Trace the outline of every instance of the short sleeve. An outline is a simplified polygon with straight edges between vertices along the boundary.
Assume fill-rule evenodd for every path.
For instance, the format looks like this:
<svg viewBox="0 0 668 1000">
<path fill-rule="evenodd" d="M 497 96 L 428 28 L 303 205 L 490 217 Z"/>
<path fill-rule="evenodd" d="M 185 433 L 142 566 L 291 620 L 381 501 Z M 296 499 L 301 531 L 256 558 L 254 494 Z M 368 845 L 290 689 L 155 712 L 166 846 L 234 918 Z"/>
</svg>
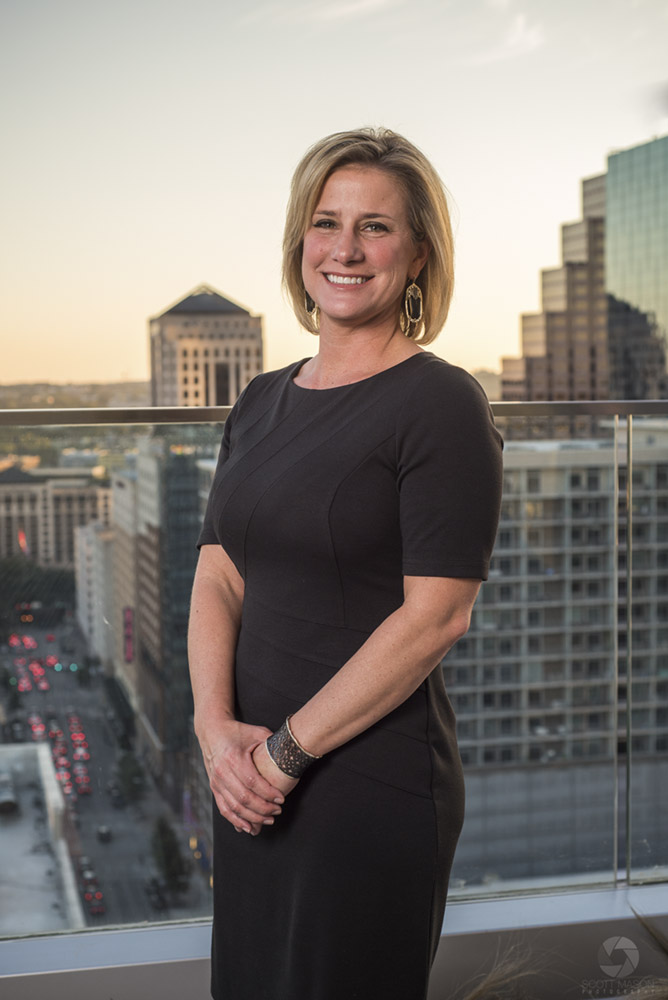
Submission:
<svg viewBox="0 0 668 1000">
<path fill-rule="evenodd" d="M 398 415 L 397 440 L 398 480 L 402 545 L 402 568 L 404 575 L 487 579 L 498 522 L 502 488 L 502 439 L 495 427 L 490 407 L 482 388 L 467 372 L 436 359 L 411 392 Z"/>
<path fill-rule="evenodd" d="M 235 415 L 235 408 L 233 408 L 225 423 L 215 474 L 209 494 L 206 510 L 201 530 L 196 544 L 198 549 L 207 544 L 219 544 L 219 538 L 214 528 L 213 505 L 213 497 L 216 485 L 219 479 L 222 468 L 229 456 L 230 448 L 231 432 Z"/>
</svg>

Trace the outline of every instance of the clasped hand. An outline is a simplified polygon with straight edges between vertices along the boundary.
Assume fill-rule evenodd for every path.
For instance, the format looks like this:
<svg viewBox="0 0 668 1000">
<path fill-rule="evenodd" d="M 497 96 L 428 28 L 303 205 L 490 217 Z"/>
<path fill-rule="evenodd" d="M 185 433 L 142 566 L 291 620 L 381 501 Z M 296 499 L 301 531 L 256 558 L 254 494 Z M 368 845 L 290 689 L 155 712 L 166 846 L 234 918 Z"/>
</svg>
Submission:
<svg viewBox="0 0 668 1000">
<path fill-rule="evenodd" d="M 265 727 L 248 725 L 234 720 L 230 720 L 217 727 L 216 738 L 210 742 L 203 755 L 212 791 L 220 814 L 233 825 L 237 831 L 257 835 L 265 825 L 272 825 L 279 814 L 285 797 L 298 784 L 298 779 L 291 778 L 277 767 L 266 752 L 265 740 L 272 732 Z"/>
</svg>

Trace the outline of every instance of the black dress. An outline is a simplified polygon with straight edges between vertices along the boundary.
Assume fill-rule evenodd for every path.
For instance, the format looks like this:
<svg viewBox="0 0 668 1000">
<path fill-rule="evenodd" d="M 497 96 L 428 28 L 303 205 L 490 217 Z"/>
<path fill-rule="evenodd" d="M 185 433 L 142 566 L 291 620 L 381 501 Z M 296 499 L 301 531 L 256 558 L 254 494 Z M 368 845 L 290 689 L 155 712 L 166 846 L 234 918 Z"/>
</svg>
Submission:
<svg viewBox="0 0 668 1000">
<path fill-rule="evenodd" d="M 464 372 L 425 351 L 358 383 L 322 390 L 306 390 L 292 382 L 302 363 L 256 377 L 244 391 L 226 424 L 220 457 L 199 544 L 222 543 L 246 583 L 236 659 L 237 718 L 275 730 L 308 699 L 354 654 L 375 628 L 403 602 L 403 575 L 486 578 L 496 529 L 501 487 L 501 443 L 482 389 Z M 453 713 L 445 692 L 441 667 L 437 667 L 413 695 L 379 722 L 311 767 L 286 801 L 280 817 L 256 837 L 238 833 L 214 810 L 214 913 L 211 994 L 219 1000 L 423 1000 L 442 924 L 449 873 L 463 819 L 464 791 Z"/>
</svg>

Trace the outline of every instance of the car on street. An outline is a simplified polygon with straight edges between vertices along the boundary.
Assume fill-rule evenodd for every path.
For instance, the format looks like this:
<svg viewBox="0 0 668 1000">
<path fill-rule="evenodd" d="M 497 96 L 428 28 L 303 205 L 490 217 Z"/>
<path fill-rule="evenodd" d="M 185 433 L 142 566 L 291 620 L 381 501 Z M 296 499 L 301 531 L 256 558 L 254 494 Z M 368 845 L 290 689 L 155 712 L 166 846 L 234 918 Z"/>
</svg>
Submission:
<svg viewBox="0 0 668 1000">
<path fill-rule="evenodd" d="M 93 893 L 84 895 L 88 904 L 88 911 L 91 916 L 103 915 L 105 912 L 105 905 L 102 891 L 98 889 Z M 88 899 L 89 894 L 91 898 Z"/>
</svg>

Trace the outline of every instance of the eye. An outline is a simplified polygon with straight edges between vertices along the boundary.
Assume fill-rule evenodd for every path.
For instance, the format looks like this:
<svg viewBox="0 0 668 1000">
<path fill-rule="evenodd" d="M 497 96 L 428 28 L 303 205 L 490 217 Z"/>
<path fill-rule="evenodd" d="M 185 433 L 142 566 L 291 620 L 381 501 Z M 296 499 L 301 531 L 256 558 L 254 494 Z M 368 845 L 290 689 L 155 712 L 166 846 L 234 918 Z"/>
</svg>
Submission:
<svg viewBox="0 0 668 1000">
<path fill-rule="evenodd" d="M 374 232 L 388 232 L 388 227 L 380 222 L 374 221 L 366 224 L 363 228 L 367 231 Z"/>
<path fill-rule="evenodd" d="M 313 223 L 314 228 L 327 229 L 334 228 L 334 222 L 330 219 L 325 218 L 317 220 Z"/>
</svg>

